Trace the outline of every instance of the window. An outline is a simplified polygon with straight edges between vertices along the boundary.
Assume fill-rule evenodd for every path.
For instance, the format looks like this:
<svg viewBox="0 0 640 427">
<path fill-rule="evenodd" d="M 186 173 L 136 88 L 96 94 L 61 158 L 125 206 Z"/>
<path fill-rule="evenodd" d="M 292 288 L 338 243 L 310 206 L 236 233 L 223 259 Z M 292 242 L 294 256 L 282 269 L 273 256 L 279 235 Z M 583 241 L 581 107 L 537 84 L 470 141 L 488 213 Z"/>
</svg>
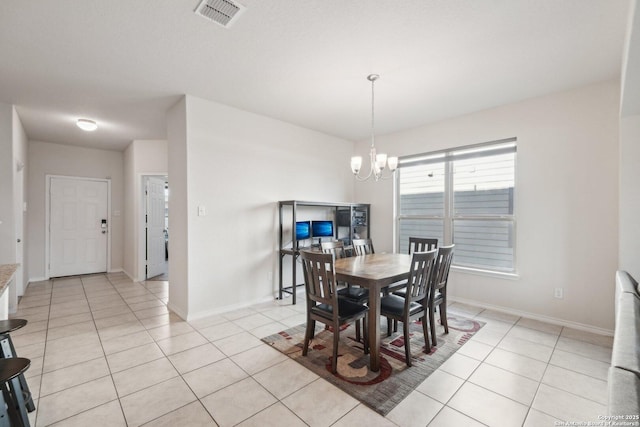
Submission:
<svg viewBox="0 0 640 427">
<path fill-rule="evenodd" d="M 397 182 L 398 190 L 396 199 L 398 251 L 406 254 L 409 236 L 438 238 L 441 245 L 456 243 L 453 265 L 477 269 L 504 272 L 515 272 L 515 230 L 514 199 L 516 152 L 516 138 L 449 150 L 400 158 Z"/>
</svg>

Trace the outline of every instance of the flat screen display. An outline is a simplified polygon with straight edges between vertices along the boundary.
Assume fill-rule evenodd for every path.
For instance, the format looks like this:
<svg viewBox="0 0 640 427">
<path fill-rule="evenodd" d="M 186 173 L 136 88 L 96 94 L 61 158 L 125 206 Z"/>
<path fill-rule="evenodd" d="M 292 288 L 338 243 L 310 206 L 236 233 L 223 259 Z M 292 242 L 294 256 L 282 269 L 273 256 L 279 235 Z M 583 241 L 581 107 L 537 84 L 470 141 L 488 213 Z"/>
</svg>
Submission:
<svg viewBox="0 0 640 427">
<path fill-rule="evenodd" d="M 327 221 L 312 221 L 312 237 L 333 237 L 334 235 L 333 225 L 333 221 L 325 220 Z"/>
<path fill-rule="evenodd" d="M 311 236 L 311 228 L 310 221 L 298 221 L 300 222 L 296 222 L 296 228 L 295 232 L 296 240 L 300 240 L 309 239 Z"/>
</svg>

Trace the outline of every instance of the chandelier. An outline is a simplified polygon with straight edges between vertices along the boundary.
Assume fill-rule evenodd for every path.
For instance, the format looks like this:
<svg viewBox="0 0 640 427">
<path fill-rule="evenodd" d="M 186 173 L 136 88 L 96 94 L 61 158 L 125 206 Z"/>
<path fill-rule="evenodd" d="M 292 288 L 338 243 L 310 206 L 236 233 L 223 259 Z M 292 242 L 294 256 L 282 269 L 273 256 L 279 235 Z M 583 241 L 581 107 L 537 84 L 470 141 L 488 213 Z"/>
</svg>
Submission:
<svg viewBox="0 0 640 427">
<path fill-rule="evenodd" d="M 370 160 L 370 172 L 365 176 L 360 175 L 362 163 L 362 156 L 355 156 L 351 157 L 351 168 L 354 175 L 357 180 L 362 181 L 368 180 L 372 177 L 377 181 L 381 179 L 386 179 L 391 178 L 398 165 L 398 157 L 387 157 L 387 154 L 381 153 L 377 153 L 375 146 L 375 132 L 374 121 L 375 117 L 374 110 L 374 86 L 375 82 L 380 76 L 376 74 L 370 74 L 367 78 L 371 83 L 372 92 L 371 123 L 371 137 Z M 390 173 L 384 175 L 385 166 L 388 166 Z"/>
</svg>

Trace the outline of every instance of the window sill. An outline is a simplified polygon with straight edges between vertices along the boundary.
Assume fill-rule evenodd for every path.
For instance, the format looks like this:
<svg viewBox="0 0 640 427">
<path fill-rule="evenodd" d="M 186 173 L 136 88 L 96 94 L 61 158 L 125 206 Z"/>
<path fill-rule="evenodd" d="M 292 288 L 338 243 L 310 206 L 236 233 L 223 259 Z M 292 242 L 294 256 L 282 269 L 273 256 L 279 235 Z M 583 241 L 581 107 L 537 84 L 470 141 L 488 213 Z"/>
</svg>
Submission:
<svg viewBox="0 0 640 427">
<path fill-rule="evenodd" d="M 519 274 L 515 273 L 500 272 L 496 271 L 474 268 L 459 266 L 451 265 L 451 271 L 491 277 L 510 280 L 519 280 L 520 278 Z"/>
</svg>

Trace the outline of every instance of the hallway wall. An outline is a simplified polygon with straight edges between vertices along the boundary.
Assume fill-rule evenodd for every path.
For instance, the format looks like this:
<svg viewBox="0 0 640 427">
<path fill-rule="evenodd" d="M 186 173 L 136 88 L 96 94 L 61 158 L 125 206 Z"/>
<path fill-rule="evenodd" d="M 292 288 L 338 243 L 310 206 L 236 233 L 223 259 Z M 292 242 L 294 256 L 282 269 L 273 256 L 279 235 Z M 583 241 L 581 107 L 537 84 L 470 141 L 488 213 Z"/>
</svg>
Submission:
<svg viewBox="0 0 640 427">
<path fill-rule="evenodd" d="M 110 271 L 121 271 L 123 267 L 123 209 L 124 205 L 123 188 L 123 152 L 117 151 L 93 149 L 36 141 L 28 141 L 28 156 L 29 168 L 28 209 L 27 218 L 29 233 L 28 245 L 29 269 L 29 281 L 41 280 L 46 277 L 45 258 L 45 202 L 46 174 L 80 177 L 111 179 L 111 264 Z"/>
</svg>

